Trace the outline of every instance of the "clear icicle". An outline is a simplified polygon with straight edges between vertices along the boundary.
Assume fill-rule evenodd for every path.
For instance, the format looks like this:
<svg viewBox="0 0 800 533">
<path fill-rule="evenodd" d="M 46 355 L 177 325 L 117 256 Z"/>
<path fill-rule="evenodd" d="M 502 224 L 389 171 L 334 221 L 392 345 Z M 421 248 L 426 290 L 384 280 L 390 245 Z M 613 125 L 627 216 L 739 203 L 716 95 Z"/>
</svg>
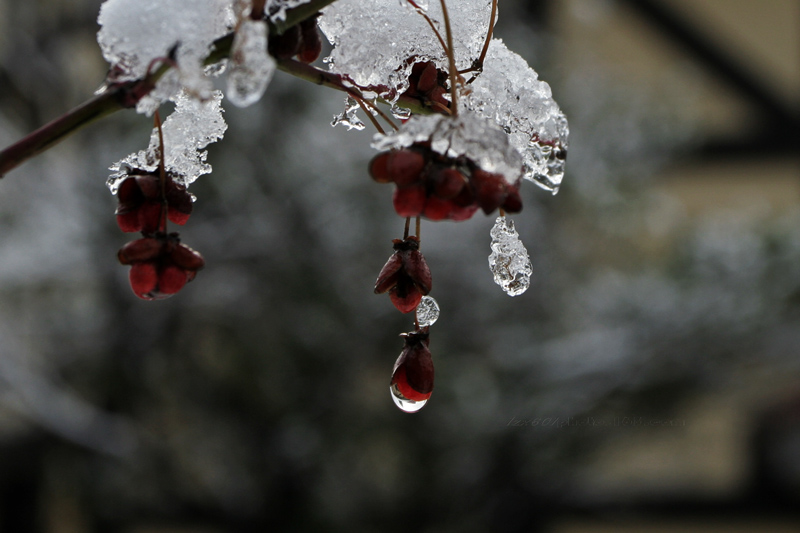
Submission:
<svg viewBox="0 0 800 533">
<path fill-rule="evenodd" d="M 527 290 L 530 284 L 530 277 L 532 273 L 532 265 L 526 249 L 520 240 L 512 220 L 500 215 L 496 220 L 490 234 L 492 238 L 491 245 L 492 252 L 488 258 L 490 267 L 494 276 L 494 280 L 509 296 L 515 296 L 521 294 Z"/>
<path fill-rule="evenodd" d="M 355 129 L 360 131 L 364 129 L 365 125 L 357 115 L 360 105 L 352 98 L 348 96 L 345 100 L 345 110 L 337 116 L 336 114 L 330 125 L 334 127 L 340 124 L 345 125 L 350 130 Z"/>
<path fill-rule="evenodd" d="M 226 95 L 233 104 L 239 107 L 246 107 L 255 103 L 260 99 L 273 75 L 276 67 L 275 61 L 267 52 L 268 28 L 266 22 L 253 20 L 248 17 L 242 21 L 235 35 L 229 66 Z"/>
<path fill-rule="evenodd" d="M 423 296 L 416 309 L 416 317 L 420 328 L 431 326 L 433 324 L 438 320 L 440 313 L 440 309 L 436 300 L 429 296 Z"/>
</svg>

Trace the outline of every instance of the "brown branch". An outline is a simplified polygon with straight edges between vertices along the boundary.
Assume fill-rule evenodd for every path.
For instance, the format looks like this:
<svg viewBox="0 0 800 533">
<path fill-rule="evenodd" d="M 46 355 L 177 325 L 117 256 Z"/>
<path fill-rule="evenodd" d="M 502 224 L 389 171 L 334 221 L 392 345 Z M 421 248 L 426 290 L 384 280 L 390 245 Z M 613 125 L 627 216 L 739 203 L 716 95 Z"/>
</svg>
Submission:
<svg viewBox="0 0 800 533">
<path fill-rule="evenodd" d="M 153 89 L 160 78 L 172 67 L 164 62 L 159 69 L 142 79 L 110 85 L 105 91 L 31 133 L 15 143 L 0 151 L 0 178 L 21 164 L 47 150 L 87 125 L 120 110 L 135 107 L 136 103 Z M 270 30 L 279 33 L 315 14 L 336 0 L 312 0 L 287 12 L 286 20 L 271 26 Z M 233 32 L 216 40 L 209 55 L 203 62 L 207 65 L 216 63 L 229 56 L 233 39 Z"/>
</svg>

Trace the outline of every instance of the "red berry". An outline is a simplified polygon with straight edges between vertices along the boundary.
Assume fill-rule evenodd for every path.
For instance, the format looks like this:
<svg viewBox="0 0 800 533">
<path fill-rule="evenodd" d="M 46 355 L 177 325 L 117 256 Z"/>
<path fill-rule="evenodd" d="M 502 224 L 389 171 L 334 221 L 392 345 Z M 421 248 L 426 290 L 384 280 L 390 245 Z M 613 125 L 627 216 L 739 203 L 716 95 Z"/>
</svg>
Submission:
<svg viewBox="0 0 800 533">
<path fill-rule="evenodd" d="M 446 167 L 439 170 L 433 174 L 434 186 L 433 192 L 438 198 L 447 199 L 453 198 L 460 193 L 466 183 L 466 179 L 462 173 L 453 168 Z"/>
<path fill-rule="evenodd" d="M 475 193 L 477 203 L 487 215 L 502 205 L 506 195 L 506 184 L 503 176 L 499 174 L 495 174 L 484 171 L 481 169 L 475 169 L 472 174 L 472 182 Z"/>
<path fill-rule="evenodd" d="M 298 55 L 298 60 L 304 63 L 309 64 L 315 61 L 321 53 L 322 49 L 322 44 L 320 35 L 317 29 L 316 17 L 311 17 L 300 22 L 301 39 L 301 43 Z"/>
<path fill-rule="evenodd" d="M 422 214 L 426 201 L 426 193 L 424 185 L 413 185 L 408 187 L 397 187 L 394 192 L 393 197 L 393 203 L 395 210 L 400 217 L 414 217 Z"/>
<path fill-rule="evenodd" d="M 369 164 L 369 172 L 373 180 L 379 183 L 389 183 L 392 181 L 388 171 L 387 165 L 391 152 L 382 152 L 372 158 Z"/>
<path fill-rule="evenodd" d="M 437 68 L 433 62 L 426 62 L 417 82 L 417 88 L 419 92 L 424 94 L 429 93 L 434 89 L 438 78 Z"/>
<path fill-rule="evenodd" d="M 522 209 L 522 200 L 518 188 L 514 186 L 507 186 L 507 192 L 506 197 L 501 207 L 506 211 L 510 213 L 519 213 Z"/>
<path fill-rule="evenodd" d="M 180 291 L 187 282 L 187 273 L 181 268 L 175 265 L 167 265 L 160 271 L 158 278 L 158 292 L 167 295 L 171 295 Z"/>
<path fill-rule="evenodd" d="M 427 199 L 423 213 L 423 216 L 434 221 L 442 220 L 449 217 L 448 216 L 455 206 L 450 200 L 446 200 L 436 196 L 432 196 Z"/>
<path fill-rule="evenodd" d="M 414 332 L 405 335 L 405 345 L 395 364 L 391 382 L 391 386 L 395 387 L 406 399 L 414 401 L 425 401 L 431 396 L 434 385 L 434 368 L 430 351 L 428 347 L 428 338 L 427 333 Z"/>
<path fill-rule="evenodd" d="M 399 187 L 405 187 L 420 182 L 423 178 L 422 174 L 426 164 L 425 157 L 420 153 L 416 151 L 408 149 L 403 149 L 390 152 L 389 158 L 387 162 L 387 168 L 391 181 L 395 182 Z"/>
<path fill-rule="evenodd" d="M 137 296 L 143 299 L 153 299 L 150 295 L 156 288 L 158 284 L 158 274 L 156 264 L 151 262 L 144 262 L 132 265 L 129 275 L 130 284 L 133 291 Z"/>
</svg>

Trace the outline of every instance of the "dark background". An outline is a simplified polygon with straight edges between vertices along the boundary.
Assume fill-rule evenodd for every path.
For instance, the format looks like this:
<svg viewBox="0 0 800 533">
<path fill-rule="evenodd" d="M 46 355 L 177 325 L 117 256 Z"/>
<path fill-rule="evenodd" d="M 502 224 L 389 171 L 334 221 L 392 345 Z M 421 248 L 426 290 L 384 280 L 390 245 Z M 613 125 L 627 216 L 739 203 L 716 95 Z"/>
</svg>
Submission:
<svg viewBox="0 0 800 533">
<path fill-rule="evenodd" d="M 131 292 L 115 253 L 128 239 L 114 224 L 115 199 L 104 186 L 108 165 L 147 144 L 151 120 L 128 111 L 96 123 L 0 181 L 0 532 L 469 531 L 797 531 L 800 493 L 800 201 L 798 145 L 800 2 L 709 1 L 502 1 L 496 34 L 538 70 L 571 122 L 570 152 L 564 184 L 557 197 L 525 183 L 523 212 L 513 218 L 535 264 L 531 290 L 512 300 L 493 283 L 487 262 L 491 216 L 460 223 L 422 223 L 423 246 L 443 315 L 430 331 L 437 378 L 431 402 L 415 416 L 399 412 L 389 399 L 388 379 L 403 342 L 397 335 L 413 326 L 371 288 L 404 224 L 391 209 L 391 187 L 373 184 L 366 173 L 372 131 L 350 132 L 328 125 L 344 104 L 341 94 L 277 73 L 262 102 L 243 111 L 226 104 L 227 134 L 208 151 L 214 171 L 190 187 L 199 200 L 181 238 L 206 257 L 207 267 L 178 296 L 162 302 L 141 302 Z M 91 96 L 107 69 L 95 41 L 99 0 L 0 0 L 0 146 L 5 146 Z"/>
</svg>

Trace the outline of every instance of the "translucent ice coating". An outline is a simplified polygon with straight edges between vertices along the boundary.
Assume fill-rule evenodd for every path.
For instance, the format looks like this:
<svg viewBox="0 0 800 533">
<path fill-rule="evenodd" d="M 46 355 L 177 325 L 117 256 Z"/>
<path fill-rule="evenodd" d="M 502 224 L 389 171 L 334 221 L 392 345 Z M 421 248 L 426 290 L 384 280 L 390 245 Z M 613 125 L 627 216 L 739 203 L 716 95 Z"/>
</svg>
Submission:
<svg viewBox="0 0 800 533">
<path fill-rule="evenodd" d="M 205 162 L 207 154 L 203 149 L 209 144 L 222 138 L 227 126 L 222 117 L 221 99 L 222 93 L 215 90 L 208 101 L 202 102 L 190 97 L 184 92 L 177 94 L 175 111 L 169 116 L 162 126 L 165 149 L 165 166 L 177 182 L 187 186 L 200 175 L 211 172 L 211 166 Z M 128 169 L 139 169 L 152 172 L 158 168 L 159 156 L 159 142 L 157 130 L 153 129 L 148 149 L 130 155 L 110 167 L 113 172 L 106 182 L 112 193 L 115 193 L 120 183 L 128 174 Z"/>
<path fill-rule="evenodd" d="M 415 61 L 432 61 L 441 69 L 446 71 L 448 62 L 441 43 L 423 17 L 404 0 L 338 0 L 324 10 L 318 25 L 335 48 L 327 60 L 332 71 L 346 76 L 361 87 L 373 86 L 377 92 L 391 101 L 407 88 L 411 64 L 408 60 L 413 57 Z M 448 10 L 453 31 L 455 56 L 458 70 L 469 68 L 474 60 L 479 57 L 488 28 L 491 11 L 491 0 L 457 0 Z M 440 2 L 429 2 L 428 16 L 437 23 L 439 31 L 443 37 L 445 33 Z"/>
<path fill-rule="evenodd" d="M 470 86 L 473 90 L 462 101 L 465 106 L 493 120 L 509 134 L 511 144 L 521 153 L 525 166 L 525 178 L 552 192 L 556 192 L 563 178 L 568 136 L 567 120 L 552 97 L 551 90 L 547 83 L 538 79 L 538 75 L 521 56 L 509 50 L 501 40 L 495 38 L 490 44 L 484 63 L 483 71 Z"/>
<path fill-rule="evenodd" d="M 286 11 L 298 6 L 309 2 L 311 0 L 267 0 L 265 7 L 265 10 L 272 22 L 285 21 L 286 17 Z"/>
<path fill-rule="evenodd" d="M 430 142 L 432 150 L 453 159 L 465 156 L 485 171 L 503 175 L 509 184 L 515 184 L 521 176 L 522 162 L 520 155 L 509 143 L 509 136 L 487 119 L 472 112 L 464 111 L 456 117 L 440 115 L 415 115 L 397 130 L 384 135 L 376 133 L 372 147 L 378 150 L 384 150 L 408 147 L 415 143 Z"/>
<path fill-rule="evenodd" d="M 492 238 L 491 245 L 492 252 L 489 257 L 489 265 L 494 276 L 494 280 L 509 296 L 515 296 L 521 294 L 527 290 L 530 284 L 530 277 L 532 273 L 532 265 L 526 249 L 520 240 L 512 221 L 500 215 L 496 220 L 495 224 L 490 233 Z"/>
<path fill-rule="evenodd" d="M 264 21 L 255 21 L 246 17 L 240 24 L 235 35 L 232 47 L 228 70 L 227 87 L 226 95 L 231 102 L 240 107 L 245 107 L 253 104 L 260 99 L 273 75 L 276 67 L 275 61 L 267 52 L 268 28 Z"/>
</svg>

